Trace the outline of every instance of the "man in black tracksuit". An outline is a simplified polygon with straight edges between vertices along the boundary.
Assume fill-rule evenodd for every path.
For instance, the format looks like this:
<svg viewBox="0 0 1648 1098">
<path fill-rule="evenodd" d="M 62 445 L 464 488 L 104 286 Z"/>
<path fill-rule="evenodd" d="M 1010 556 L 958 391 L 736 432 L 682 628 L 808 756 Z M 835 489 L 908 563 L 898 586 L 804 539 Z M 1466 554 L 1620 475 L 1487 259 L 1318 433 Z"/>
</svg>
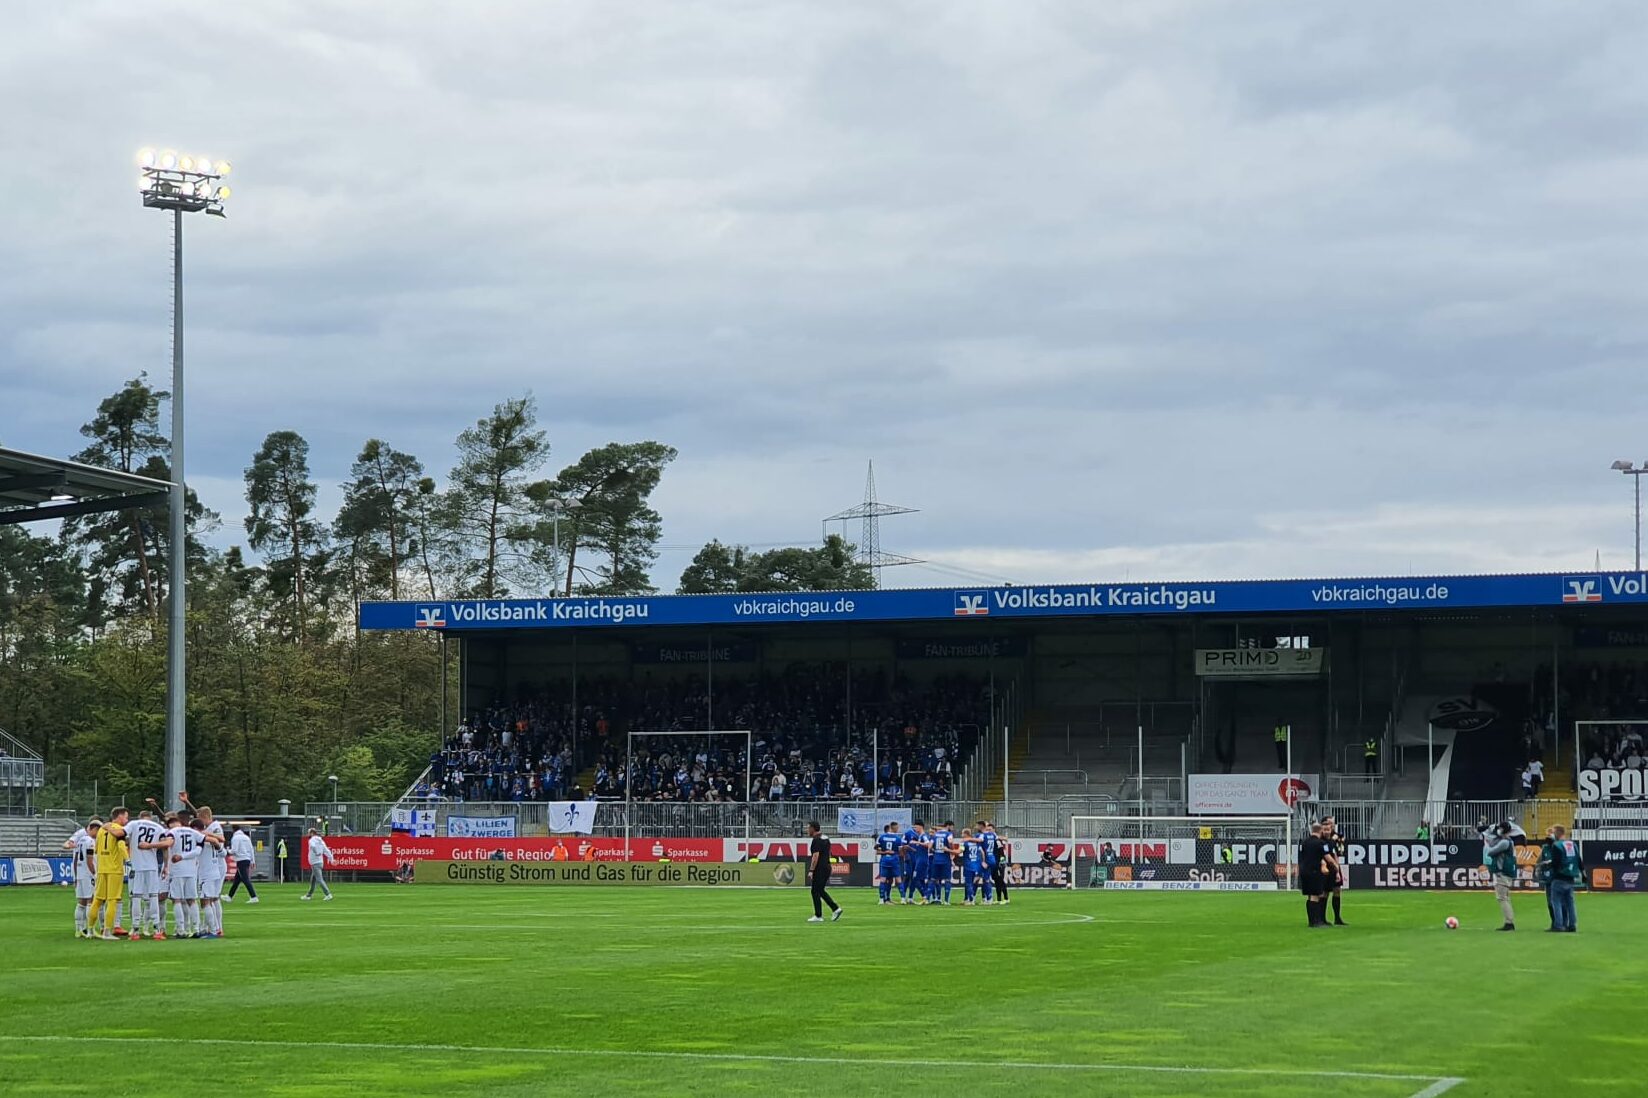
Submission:
<svg viewBox="0 0 1648 1098">
<path fill-rule="evenodd" d="M 814 923 L 823 923 L 823 906 L 828 905 L 832 912 L 832 921 L 839 920 L 843 911 L 828 894 L 827 887 L 830 879 L 831 849 L 829 839 L 822 835 L 820 823 L 812 821 L 807 824 L 810 838 L 809 873 L 814 914 L 808 921 Z"/>
</svg>

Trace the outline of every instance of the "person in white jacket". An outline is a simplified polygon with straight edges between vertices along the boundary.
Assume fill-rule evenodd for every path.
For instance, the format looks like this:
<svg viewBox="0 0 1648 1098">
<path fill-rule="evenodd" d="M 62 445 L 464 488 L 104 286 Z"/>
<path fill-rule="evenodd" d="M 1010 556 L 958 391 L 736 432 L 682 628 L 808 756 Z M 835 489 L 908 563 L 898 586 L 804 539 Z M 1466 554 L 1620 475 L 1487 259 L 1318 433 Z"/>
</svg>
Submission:
<svg viewBox="0 0 1648 1098">
<path fill-rule="evenodd" d="M 308 833 L 308 856 L 310 864 L 310 890 L 300 899 L 307 900 L 311 899 L 317 887 L 323 892 L 325 901 L 333 900 L 333 896 L 324 878 L 324 867 L 336 860 L 317 828 L 309 828 Z"/>
<path fill-rule="evenodd" d="M 248 904 L 255 904 L 259 902 L 252 878 L 256 854 L 252 839 L 244 829 L 237 827 L 230 838 L 230 852 L 235 862 L 235 876 L 227 894 L 224 898 L 225 903 L 232 902 L 235 892 L 243 885 L 249 895 Z"/>
</svg>

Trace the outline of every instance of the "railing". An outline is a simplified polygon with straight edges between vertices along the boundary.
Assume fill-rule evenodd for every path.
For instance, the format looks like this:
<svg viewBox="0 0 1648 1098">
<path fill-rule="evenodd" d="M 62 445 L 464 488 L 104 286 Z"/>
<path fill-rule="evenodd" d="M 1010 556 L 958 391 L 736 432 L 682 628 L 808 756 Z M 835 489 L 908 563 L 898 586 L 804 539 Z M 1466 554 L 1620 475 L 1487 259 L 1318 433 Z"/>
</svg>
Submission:
<svg viewBox="0 0 1648 1098">
<path fill-rule="evenodd" d="M 624 802 L 599 802 L 595 823 L 596 835 L 614 837 L 631 836 L 689 838 L 759 837 L 800 838 L 809 820 L 819 820 L 827 832 L 835 833 L 840 808 L 869 813 L 873 807 L 906 809 L 916 819 L 931 823 L 952 820 L 960 827 L 988 818 L 1011 836 L 1027 838 L 1068 835 L 1070 816 L 1187 815 L 1175 778 L 1147 778 L 1143 801 L 1131 787 L 1125 796 L 1093 793 L 999 801 L 961 800 L 903 803 L 858 800 L 699 803 L 643 802 Z M 1600 826 L 1637 831 L 1648 828 L 1648 813 L 1640 806 L 1615 806 L 1600 813 L 1598 807 L 1551 800 L 1449 802 L 1438 820 L 1428 820 L 1425 800 L 1326 799 L 1302 804 L 1295 812 L 1300 826 L 1328 814 L 1336 817 L 1342 832 L 1353 839 L 1413 840 L 1420 822 L 1429 822 L 1433 843 L 1475 838 L 1477 821 L 1485 817 L 1490 823 L 1508 820 L 1531 830 L 1535 806 L 1552 809 L 1582 830 Z M 550 835 L 547 805 L 541 802 L 435 802 L 419 802 L 436 811 L 436 834 L 445 835 L 452 817 L 510 817 L 516 820 L 517 834 L 525 837 Z M 333 834 L 387 834 L 388 802 L 307 804 L 305 815 L 326 820 Z"/>
<path fill-rule="evenodd" d="M 45 771 L 44 762 L 37 758 L 19 758 L 6 756 L 0 758 L 0 786 L 6 787 L 39 789 L 44 785 Z"/>
<path fill-rule="evenodd" d="M 1016 792 L 1034 792 L 1039 777 L 1040 791 L 1044 796 L 1049 792 L 1050 784 L 1080 784 L 1084 792 L 1088 791 L 1089 779 L 1087 771 L 1079 769 L 1028 769 L 1011 771 L 1011 789 Z M 1051 778 L 1056 775 L 1064 776 L 1067 780 L 1051 783 Z"/>
</svg>

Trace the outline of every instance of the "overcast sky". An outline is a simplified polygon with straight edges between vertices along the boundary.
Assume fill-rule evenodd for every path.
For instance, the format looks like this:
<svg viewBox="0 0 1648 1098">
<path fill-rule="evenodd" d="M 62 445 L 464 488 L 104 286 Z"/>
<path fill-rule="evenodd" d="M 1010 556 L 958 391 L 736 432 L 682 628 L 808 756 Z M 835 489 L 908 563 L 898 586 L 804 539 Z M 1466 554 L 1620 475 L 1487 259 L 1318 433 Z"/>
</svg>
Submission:
<svg viewBox="0 0 1648 1098">
<path fill-rule="evenodd" d="M 287 427 L 306 435 L 329 507 L 363 439 L 377 435 L 445 475 L 455 434 L 509 394 L 536 393 L 554 450 L 549 473 L 602 442 L 656 438 L 681 450 L 657 496 L 668 546 L 816 540 L 821 517 L 857 502 L 872 458 L 883 498 L 921 511 L 883 523 L 885 549 L 1017 582 L 1493 571 L 1630 565 L 1631 489 L 1609 462 L 1648 459 L 1644 366 L 1648 361 L 1648 6 L 1625 2 L 1448 4 L 968 2 L 302 2 L 211 5 L 64 0 L 7 8 L 0 57 L 4 267 L 0 267 L 0 443 L 47 454 L 71 454 L 97 401 L 142 369 L 169 384 L 169 219 L 139 206 L 133 152 L 147 143 L 234 160 L 229 220 L 187 224 L 188 479 L 225 518 L 220 543 L 243 541 L 242 471 L 265 433 Z M 966 582 L 959 572 L 923 567 L 888 572 L 900 586 Z M 668 590 L 691 551 L 666 549 L 655 577 Z"/>
</svg>

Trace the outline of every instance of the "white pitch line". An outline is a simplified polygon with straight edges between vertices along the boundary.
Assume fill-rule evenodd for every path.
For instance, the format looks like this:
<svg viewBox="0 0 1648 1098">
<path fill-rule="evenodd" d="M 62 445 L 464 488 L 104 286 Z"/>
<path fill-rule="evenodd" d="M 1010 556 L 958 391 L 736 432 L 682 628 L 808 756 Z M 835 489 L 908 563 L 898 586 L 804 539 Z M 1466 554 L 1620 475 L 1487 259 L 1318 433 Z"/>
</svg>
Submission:
<svg viewBox="0 0 1648 1098">
<path fill-rule="evenodd" d="M 1429 1086 L 1414 1094 L 1409 1098 L 1436 1098 L 1464 1082 L 1464 1078 L 1452 1077 L 1446 1077 L 1437 1080 Z"/>
<path fill-rule="evenodd" d="M 440 1043 L 400 1043 L 183 1038 L 170 1040 L 174 1044 L 252 1049 L 259 1048 L 385 1052 L 452 1053 L 498 1056 L 532 1055 L 829 1065 L 864 1067 L 896 1067 L 1121 1072 L 1219 1076 L 1273 1076 L 1285 1074 L 1315 1078 L 1431 1083 L 1430 1087 L 1411 1098 L 1432 1098 L 1464 1080 L 1417 1074 L 1271 1068 L 1224 1068 L 1220 1067 L 1012 1061 L 869 1058 L 646 1050 L 586 1049 L 555 1047 L 471 1046 Z M 0 1042 L 29 1043 L 59 1043 L 152 1044 L 156 1036 L 86 1036 L 57 1034 L 49 1035 L 0 1035 Z"/>
<path fill-rule="evenodd" d="M 998 922 L 945 925 L 946 932 L 974 929 L 1003 930 L 1020 927 L 1081 925 L 1095 922 L 1095 916 L 1081 914 L 1052 912 L 1069 917 L 1052 920 L 1017 920 Z M 669 924 L 671 931 L 744 932 L 796 929 L 794 923 L 778 923 L 749 925 L 701 924 Z M 497 930 L 546 930 L 543 925 L 497 922 L 460 924 L 456 923 L 420 922 L 419 926 L 434 929 Z M 294 925 L 282 925 L 285 933 L 311 927 L 358 927 L 364 924 L 358 921 L 305 920 Z M 656 929 L 656 925 L 649 922 L 605 923 L 602 929 Z M 881 929 L 909 929 L 898 924 L 870 922 L 859 919 L 854 921 L 854 926 Z"/>
</svg>

